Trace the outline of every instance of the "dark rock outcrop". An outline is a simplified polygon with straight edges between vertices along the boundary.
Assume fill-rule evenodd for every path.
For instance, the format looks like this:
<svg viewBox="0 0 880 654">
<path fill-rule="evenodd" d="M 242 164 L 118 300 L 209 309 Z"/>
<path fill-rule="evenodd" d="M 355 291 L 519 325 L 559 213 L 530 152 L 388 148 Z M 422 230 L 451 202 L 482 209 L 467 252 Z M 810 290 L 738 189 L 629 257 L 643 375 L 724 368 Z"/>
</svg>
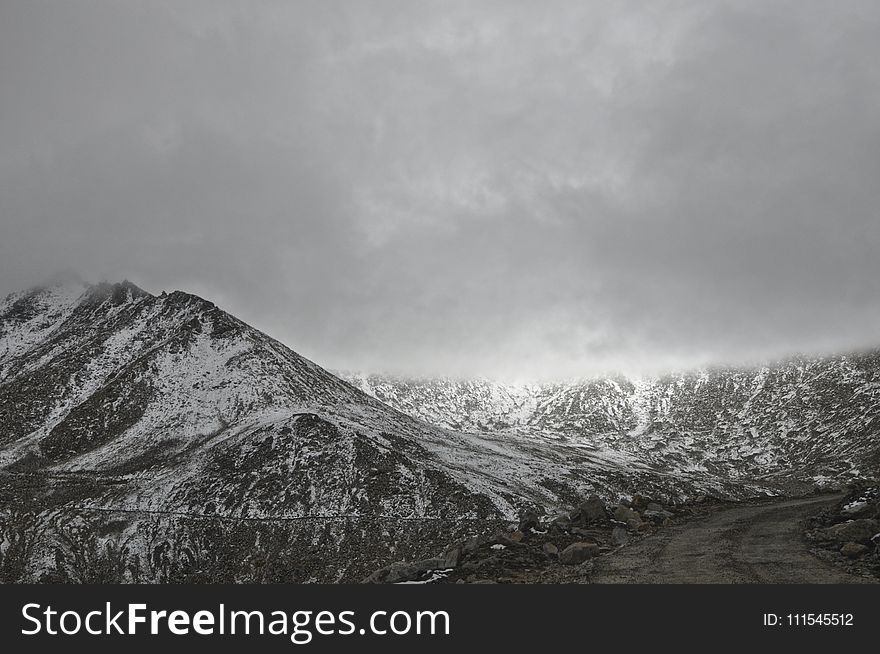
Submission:
<svg viewBox="0 0 880 654">
<path fill-rule="evenodd" d="M 560 562 L 566 565 L 577 565 L 600 555 L 600 550 L 599 545 L 593 542 L 576 542 L 565 548 L 559 555 Z"/>
</svg>

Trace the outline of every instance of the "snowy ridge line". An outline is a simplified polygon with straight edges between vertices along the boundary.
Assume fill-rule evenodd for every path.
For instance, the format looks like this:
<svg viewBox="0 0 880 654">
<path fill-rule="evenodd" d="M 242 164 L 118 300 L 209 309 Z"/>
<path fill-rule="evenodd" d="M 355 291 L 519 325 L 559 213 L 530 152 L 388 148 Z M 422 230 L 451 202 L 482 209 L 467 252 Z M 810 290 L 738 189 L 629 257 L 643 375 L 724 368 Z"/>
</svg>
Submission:
<svg viewBox="0 0 880 654">
<path fill-rule="evenodd" d="M 515 438 L 517 432 L 574 446 L 576 441 L 594 449 L 626 453 L 661 472 L 715 475 L 744 482 L 761 478 L 797 479 L 806 483 L 835 480 L 842 482 L 879 473 L 877 462 L 880 425 L 877 421 L 880 395 L 880 350 L 842 356 L 800 357 L 754 368 L 721 367 L 642 378 L 616 377 L 515 385 L 485 379 L 419 378 L 360 373 L 342 373 L 343 377 L 385 402 L 431 424 L 461 432 Z M 500 396 L 520 398 L 517 411 Z"/>
</svg>

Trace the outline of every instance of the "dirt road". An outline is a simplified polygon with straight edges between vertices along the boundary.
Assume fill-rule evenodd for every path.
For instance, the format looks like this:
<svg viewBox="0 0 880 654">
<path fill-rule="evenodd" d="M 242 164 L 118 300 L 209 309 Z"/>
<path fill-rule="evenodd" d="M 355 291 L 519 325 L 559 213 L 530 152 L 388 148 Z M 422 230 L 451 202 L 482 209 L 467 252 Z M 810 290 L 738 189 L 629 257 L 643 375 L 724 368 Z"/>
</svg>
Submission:
<svg viewBox="0 0 880 654">
<path fill-rule="evenodd" d="M 662 531 L 655 535 L 597 560 L 592 577 L 593 583 L 872 583 L 867 579 L 850 575 L 811 555 L 801 537 L 804 517 L 820 512 L 824 506 L 839 500 L 841 496 L 818 496 L 761 505 L 747 505 L 730 508 Z"/>
</svg>

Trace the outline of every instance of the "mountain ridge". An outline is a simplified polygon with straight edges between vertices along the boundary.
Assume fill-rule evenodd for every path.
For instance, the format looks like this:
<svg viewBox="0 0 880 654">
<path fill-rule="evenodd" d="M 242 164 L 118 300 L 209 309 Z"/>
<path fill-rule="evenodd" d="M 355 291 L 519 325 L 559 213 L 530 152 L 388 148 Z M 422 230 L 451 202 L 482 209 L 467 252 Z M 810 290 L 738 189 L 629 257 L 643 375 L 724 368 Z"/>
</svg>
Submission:
<svg viewBox="0 0 880 654">
<path fill-rule="evenodd" d="M 388 404 L 435 425 L 468 432 L 521 431 L 583 439 L 624 451 L 639 452 L 651 459 L 694 469 L 739 460 L 741 469 L 716 467 L 715 471 L 740 476 L 772 474 L 789 462 L 780 458 L 778 466 L 770 465 L 785 453 L 805 465 L 791 472 L 819 480 L 826 471 L 832 477 L 845 472 L 840 465 L 833 471 L 835 458 L 852 453 L 851 476 L 859 476 L 858 461 L 866 461 L 871 467 L 864 473 L 872 479 L 880 465 L 880 351 L 827 357 L 795 357 L 757 368 L 717 366 L 700 370 L 656 376 L 587 378 L 566 382 L 509 384 L 484 379 L 431 378 L 342 373 L 343 377 Z M 738 449 L 739 458 L 724 450 Z M 651 457 L 651 450 L 659 450 L 659 456 Z M 755 460 L 742 462 L 749 455 Z"/>
<path fill-rule="evenodd" d="M 558 420 L 575 417 L 574 427 L 601 420 L 629 420 L 610 400 L 599 413 L 554 411 L 569 399 L 563 387 L 544 404 L 543 423 L 516 430 L 508 426 L 472 431 L 432 425 L 385 398 L 373 397 L 202 298 L 179 291 L 153 295 L 131 283 L 88 285 L 65 282 L 7 296 L 0 304 L 0 513 L 19 507 L 38 513 L 47 524 L 81 522 L 101 514 L 104 527 L 119 522 L 145 555 L 179 531 L 181 519 L 192 529 L 192 521 L 296 521 L 288 534 L 308 561 L 296 577 L 305 580 L 353 580 L 391 560 L 429 555 L 453 533 L 463 537 L 496 528 L 530 506 L 548 513 L 572 506 L 594 492 L 609 501 L 638 492 L 676 503 L 707 494 L 731 499 L 787 492 L 787 479 L 760 480 L 749 471 L 733 476 L 728 468 L 693 467 L 676 452 L 628 448 L 626 441 L 558 427 Z M 588 409 L 591 397 L 608 400 L 609 383 L 576 405 Z M 43 559 L 51 559 L 50 545 L 44 545 Z"/>
</svg>

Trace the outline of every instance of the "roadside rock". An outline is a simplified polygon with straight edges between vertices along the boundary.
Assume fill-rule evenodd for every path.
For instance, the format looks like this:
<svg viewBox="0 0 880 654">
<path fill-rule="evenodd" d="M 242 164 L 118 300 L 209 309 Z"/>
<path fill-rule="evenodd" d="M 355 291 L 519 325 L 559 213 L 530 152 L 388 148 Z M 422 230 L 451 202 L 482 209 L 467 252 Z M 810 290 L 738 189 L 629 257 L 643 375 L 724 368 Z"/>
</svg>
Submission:
<svg viewBox="0 0 880 654">
<path fill-rule="evenodd" d="M 604 533 L 602 530 L 594 529 L 586 529 L 579 527 L 572 527 L 571 533 L 575 535 L 581 536 L 583 540 L 588 540 L 592 542 L 598 542 L 603 539 Z"/>
<path fill-rule="evenodd" d="M 459 567 L 463 551 L 467 551 L 465 547 L 456 545 L 446 550 L 441 556 L 412 562 L 396 562 L 375 571 L 365 578 L 362 583 L 380 583 L 392 584 L 420 579 L 426 572 L 433 570 L 449 570 Z"/>
<path fill-rule="evenodd" d="M 648 509 L 643 512 L 642 517 L 647 520 L 656 524 L 663 524 L 668 519 L 674 517 L 672 513 L 661 508 L 659 509 Z"/>
<path fill-rule="evenodd" d="M 617 547 L 626 545 L 629 541 L 629 535 L 626 529 L 620 525 L 616 525 L 613 530 L 611 536 L 611 542 L 613 546 Z"/>
<path fill-rule="evenodd" d="M 560 562 L 566 565 L 577 565 L 600 555 L 600 547 L 595 543 L 581 542 L 577 542 L 570 545 L 563 550 L 560 555 Z"/>
<path fill-rule="evenodd" d="M 609 518 L 609 515 L 604 504 L 597 495 L 593 495 L 587 500 L 579 505 L 577 509 L 572 516 L 572 522 L 581 526 L 607 522 Z"/>
<path fill-rule="evenodd" d="M 639 494 L 635 494 L 630 502 L 630 508 L 638 512 L 646 511 L 653 502 L 650 499 Z"/>
<path fill-rule="evenodd" d="M 858 558 L 866 554 L 870 551 L 870 548 L 862 544 L 851 542 L 847 542 L 841 547 L 840 552 L 843 556 L 852 559 Z"/>
<path fill-rule="evenodd" d="M 858 518 L 871 518 L 878 514 L 878 505 L 875 505 L 866 501 L 861 502 L 855 502 L 850 505 L 843 508 L 841 512 L 841 515 L 849 519 Z"/>
<path fill-rule="evenodd" d="M 525 510 L 520 516 L 518 527 L 518 531 L 525 533 L 532 529 L 537 529 L 540 523 L 539 515 L 534 510 Z"/>
<path fill-rule="evenodd" d="M 445 558 L 434 558 L 410 563 L 404 562 L 396 562 L 389 565 L 374 572 L 365 579 L 363 583 L 382 583 L 393 584 L 408 581 L 412 581 L 418 579 L 421 575 L 430 570 L 441 569 L 446 569 L 453 566 L 447 566 Z"/>
<path fill-rule="evenodd" d="M 462 552 L 462 548 L 458 546 L 454 546 L 446 551 L 444 554 L 444 568 L 454 568 L 458 566 Z"/>
<path fill-rule="evenodd" d="M 625 523 L 630 529 L 637 530 L 641 527 L 643 522 L 639 514 L 635 511 L 622 505 L 619 505 L 614 512 L 614 519 L 619 522 Z"/>
<path fill-rule="evenodd" d="M 499 544 L 509 548 L 519 548 L 527 546 L 522 541 L 522 532 L 514 532 L 510 534 L 501 533 L 490 541 L 494 544 Z"/>
<path fill-rule="evenodd" d="M 861 484 L 850 487 L 846 496 L 836 504 L 809 518 L 806 522 L 805 538 L 823 551 L 813 551 L 822 557 L 829 556 L 827 560 L 843 568 L 849 573 L 864 577 L 880 577 L 880 515 L 876 515 L 880 498 L 880 486 L 867 486 Z"/>
<path fill-rule="evenodd" d="M 560 515 L 553 519 L 550 524 L 551 530 L 555 530 L 561 532 L 566 532 L 570 530 L 572 525 L 571 520 L 568 515 Z"/>
<path fill-rule="evenodd" d="M 869 519 L 859 519 L 837 524 L 817 531 L 819 535 L 833 541 L 840 543 L 852 542 L 864 544 L 870 542 L 871 538 L 880 530 L 880 525 L 877 520 Z"/>
<path fill-rule="evenodd" d="M 550 542 L 546 542 L 542 547 L 543 552 L 549 556 L 555 557 L 559 555 L 559 551 L 556 545 Z"/>
</svg>

